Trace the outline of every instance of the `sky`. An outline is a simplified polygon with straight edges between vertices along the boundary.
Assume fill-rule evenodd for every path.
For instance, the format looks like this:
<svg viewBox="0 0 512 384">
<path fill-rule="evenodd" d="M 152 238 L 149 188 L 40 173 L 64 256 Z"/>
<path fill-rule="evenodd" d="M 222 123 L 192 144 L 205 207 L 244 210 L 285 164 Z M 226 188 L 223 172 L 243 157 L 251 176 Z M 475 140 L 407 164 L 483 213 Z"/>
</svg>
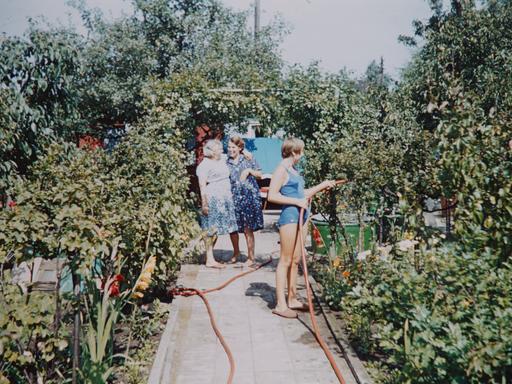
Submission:
<svg viewBox="0 0 512 384">
<path fill-rule="evenodd" d="M 319 61 L 322 68 L 335 73 L 344 68 L 360 76 L 372 60 L 379 60 L 383 57 L 386 71 L 395 78 L 410 59 L 414 50 L 404 46 L 396 40 L 400 34 L 409 35 L 413 34 L 412 21 L 416 19 L 425 19 L 429 17 L 430 13 L 427 0 L 260 0 L 261 8 L 261 26 L 267 24 L 278 14 L 286 21 L 291 31 L 281 46 L 283 57 L 288 64 L 298 63 L 306 65 L 313 61 Z M 52 22 L 58 21 L 64 24 L 78 24 L 80 20 L 76 12 L 65 5 L 66 0 L 0 0 L 0 31 L 9 35 L 22 34 L 28 24 L 27 18 L 42 15 Z M 86 0 L 88 5 L 102 9 L 106 16 L 115 18 L 131 11 L 130 0 Z M 225 5 L 237 10 L 253 9 L 254 0 L 221 0 Z"/>
</svg>

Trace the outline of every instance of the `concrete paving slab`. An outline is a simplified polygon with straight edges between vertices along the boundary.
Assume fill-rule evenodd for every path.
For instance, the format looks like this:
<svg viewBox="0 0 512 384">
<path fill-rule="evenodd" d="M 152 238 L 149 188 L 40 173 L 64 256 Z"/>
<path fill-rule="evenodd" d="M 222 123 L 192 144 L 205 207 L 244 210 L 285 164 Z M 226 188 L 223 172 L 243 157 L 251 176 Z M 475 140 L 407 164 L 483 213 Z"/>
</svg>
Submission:
<svg viewBox="0 0 512 384">
<path fill-rule="evenodd" d="M 258 261 L 274 260 L 271 264 L 239 279 L 219 292 L 213 292 L 207 295 L 218 325 L 233 353 L 236 363 L 234 384 L 291 384 L 338 383 L 337 379 L 328 361 L 312 333 L 308 313 L 302 313 L 298 320 L 283 319 L 272 314 L 271 310 L 275 305 L 275 269 L 278 258 L 278 234 L 271 228 L 278 216 L 266 217 L 266 229 L 256 234 L 256 256 Z M 156 356 L 149 383 L 154 384 L 185 384 L 206 383 L 219 384 L 227 382 L 229 371 L 228 359 L 214 333 L 205 307 L 198 296 L 190 297 L 176 297 L 170 307 L 170 316 Z M 184 286 L 205 289 L 217 286 L 239 273 L 246 270 L 235 264 L 220 270 L 209 269 L 202 265 L 183 265 L 177 283 Z M 347 384 L 356 382 L 322 316 L 318 316 L 317 320 L 326 341 L 329 345 L 342 371 Z M 223 236 L 218 239 L 215 255 L 218 259 L 229 261 L 231 247 L 228 236 Z M 305 297 L 304 284 L 300 283 L 299 294 Z M 240 236 L 241 246 L 244 247 L 244 238 Z"/>
</svg>

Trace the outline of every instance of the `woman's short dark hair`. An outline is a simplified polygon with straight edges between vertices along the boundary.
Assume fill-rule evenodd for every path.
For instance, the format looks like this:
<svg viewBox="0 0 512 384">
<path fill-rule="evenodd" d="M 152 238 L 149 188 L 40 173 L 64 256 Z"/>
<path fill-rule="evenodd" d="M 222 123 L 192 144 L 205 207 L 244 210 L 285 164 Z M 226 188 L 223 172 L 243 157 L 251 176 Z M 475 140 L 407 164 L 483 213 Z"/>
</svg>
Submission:
<svg viewBox="0 0 512 384">
<path fill-rule="evenodd" d="M 229 141 L 236 145 L 242 151 L 243 151 L 245 147 L 245 143 L 243 139 L 239 136 L 237 135 L 235 135 L 230 137 Z"/>
<path fill-rule="evenodd" d="M 282 156 L 284 159 L 290 157 L 294 154 L 300 154 L 304 149 L 304 142 L 300 139 L 294 137 L 290 137 L 285 139 L 282 145 L 281 150 Z"/>
</svg>

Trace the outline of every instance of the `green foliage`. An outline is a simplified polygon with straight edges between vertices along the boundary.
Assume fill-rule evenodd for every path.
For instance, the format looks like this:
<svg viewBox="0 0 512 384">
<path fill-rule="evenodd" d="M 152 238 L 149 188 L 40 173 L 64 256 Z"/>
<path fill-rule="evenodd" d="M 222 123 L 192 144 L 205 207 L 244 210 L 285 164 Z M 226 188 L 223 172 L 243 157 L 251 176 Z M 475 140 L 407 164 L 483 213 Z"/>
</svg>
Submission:
<svg viewBox="0 0 512 384">
<path fill-rule="evenodd" d="M 126 297 L 129 292 L 124 292 L 120 297 L 112 298 L 110 294 L 111 287 L 115 280 L 111 278 L 105 282 L 105 286 L 102 293 L 94 284 L 89 283 L 84 302 L 86 308 L 87 326 L 83 336 L 85 339 L 85 347 L 82 352 L 80 375 L 85 383 L 106 383 L 113 373 L 112 360 L 116 357 L 113 353 L 113 332 L 122 308 L 126 303 Z"/>
<path fill-rule="evenodd" d="M 133 19 L 154 53 L 157 65 L 156 70 L 158 77 L 163 78 L 181 67 L 185 67 L 193 60 L 200 43 L 197 37 L 205 37 L 205 34 L 215 28 L 215 24 L 219 21 L 222 12 L 226 12 L 216 0 L 182 1 L 150 0 L 136 0 L 132 2 L 135 7 L 135 14 Z"/>
<path fill-rule="evenodd" d="M 356 125 L 362 102 L 361 94 L 356 91 L 355 84 L 345 73 L 336 74 L 326 74 L 321 72 L 317 64 L 313 64 L 306 68 L 295 67 L 291 70 L 286 79 L 285 86 L 288 92 L 282 94 L 281 102 L 285 119 L 288 123 L 286 130 L 291 135 L 314 141 L 314 145 L 319 148 L 324 145 L 328 145 L 348 128 Z"/>
<path fill-rule="evenodd" d="M 487 1 L 479 9 L 471 2 L 458 2 L 452 2 L 451 10 L 445 13 L 437 3 L 435 17 L 418 29 L 418 34 L 426 39 L 424 46 L 406 73 L 402 88 L 403 95 L 411 100 L 411 110 L 424 127 L 433 132 L 433 143 L 438 161 L 433 165 L 439 193 L 444 196 L 457 198 L 455 230 L 459 240 L 467 245 L 468 249 L 483 249 L 490 247 L 505 260 L 511 255 L 510 222 L 512 208 L 510 198 L 510 173 L 512 169 L 508 130 L 512 119 L 510 112 L 512 104 L 512 64 L 509 53 L 512 48 L 512 35 L 506 26 L 512 22 L 512 6 L 509 2 Z"/>
<path fill-rule="evenodd" d="M 82 93 L 85 112 L 88 119 L 102 125 L 117 121 L 134 122 L 146 113 L 144 98 L 148 89 L 152 92 L 155 83 L 163 82 L 170 92 L 183 92 L 182 97 L 191 101 L 190 118 L 195 121 L 194 127 L 201 123 L 217 124 L 240 121 L 244 119 L 228 120 L 226 110 L 235 111 L 232 104 L 242 96 L 248 106 L 256 98 L 237 94 L 228 94 L 226 104 L 221 106 L 224 93 L 211 94 L 210 89 L 229 88 L 246 89 L 272 86 L 280 77 L 282 61 L 277 51 L 277 47 L 283 33 L 283 26 L 278 21 L 261 30 L 256 44 L 247 25 L 248 14 L 233 11 L 220 5 L 218 1 L 208 0 L 192 2 L 153 0 L 138 0 L 134 3 L 134 14 L 115 22 L 109 23 L 103 20 L 101 16 L 87 9 L 83 4 L 78 6 L 91 32 L 91 37 L 84 50 L 85 74 Z M 190 87 L 182 88 L 187 83 Z M 211 103 L 211 98 L 218 100 Z"/>
<path fill-rule="evenodd" d="M 13 382 L 22 382 L 35 383 L 39 381 L 47 383 L 56 383 L 62 381 L 54 379 L 64 374 L 70 369 L 69 338 L 68 329 L 60 326 L 55 317 L 55 300 L 52 295 L 44 294 L 20 295 L 17 287 L 2 284 L 0 295 L 0 382 L 4 379 Z M 9 274 L 2 276 L 8 280 Z"/>
<path fill-rule="evenodd" d="M 364 353 L 381 355 L 384 382 L 506 382 L 512 380 L 510 319 L 512 215 L 510 126 L 512 122 L 511 2 L 489 0 L 476 7 L 473 1 L 454 0 L 446 11 L 439 0 L 429 2 L 434 13 L 427 23 L 415 22 L 416 35 L 424 44 L 394 89 L 381 66 L 372 62 L 364 78 L 355 82 L 346 73 L 323 74 L 316 64 L 306 68 L 293 67 L 284 77 L 277 47 L 284 30 L 278 22 L 263 30 L 255 42 L 247 26 L 247 13 L 232 12 L 213 0 L 191 1 L 135 0 L 133 15 L 111 23 L 79 4 L 90 34 L 85 40 L 67 31 L 31 29 L 24 39 L 10 38 L 1 42 L 0 86 L 0 194 L 7 189 L 18 204 L 0 211 L 0 263 L 6 263 L 11 252 L 18 262 L 36 257 L 65 257 L 72 271 L 88 282 L 95 278 L 94 265 L 101 265 L 103 278 L 122 272 L 124 289 L 135 282 L 145 260 L 154 255 L 157 261 L 152 288 L 164 290 L 179 264 L 182 251 L 197 231 L 185 166 L 191 162 L 184 145 L 194 127 L 203 122 L 217 129 L 257 116 L 266 132 L 282 127 L 307 142 L 305 170 L 309 185 L 327 178 L 347 178 L 352 182 L 337 190 L 336 200 L 320 199 L 317 209 L 333 218 L 349 209 L 361 219 L 371 206 L 379 206 L 378 214 L 395 207 L 409 216 L 406 222 L 421 242 L 420 249 L 403 252 L 395 248 L 386 261 L 370 256 L 366 262 L 352 266 L 350 276 L 333 266 L 323 274 L 327 301 L 345 308 L 352 334 Z M 47 297 L 37 298 L 38 306 L 27 308 L 37 295 L 24 296 L 3 289 L 0 321 L 9 330 L 1 333 L 2 380 L 52 381 L 69 367 L 69 350 L 63 342 L 64 329 L 50 336 L 54 314 Z M 422 220 L 423 202 L 427 196 L 457 198 L 454 245 L 442 245 L 425 229 Z M 100 381 L 110 374 L 108 316 L 101 318 L 91 313 L 84 376 Z M 110 153 L 77 149 L 54 139 L 70 141 L 87 126 L 102 127 L 118 121 L 134 123 L 124 140 Z M 99 313 L 116 313 L 100 299 Z"/>
<path fill-rule="evenodd" d="M 306 151 L 305 172 L 309 183 L 318 183 L 326 178 L 347 179 L 351 182 L 338 189 L 336 198 L 341 204 L 334 203 L 325 196 L 319 196 L 318 210 L 331 216 L 342 213 L 346 206 L 362 215 L 371 207 L 379 206 L 381 212 L 397 205 L 401 194 L 413 195 L 414 210 L 425 196 L 432 194 L 436 184 L 433 178 L 434 155 L 431 149 L 432 135 L 423 129 L 416 121 L 408 100 L 400 90 L 389 90 L 383 68 L 379 68 L 379 76 L 371 66 L 366 77 L 357 84 L 342 73 L 338 75 L 323 75 L 315 65 L 304 70 L 294 69 L 286 80 L 289 92 L 282 96 L 283 115 L 290 123 L 288 132 L 304 139 L 307 144 Z"/>
<path fill-rule="evenodd" d="M 1 198 L 5 205 L 6 189 L 17 204 L 0 211 L 0 262 L 4 265 L 12 254 L 17 263 L 37 257 L 65 259 L 71 271 L 87 284 L 119 272 L 125 277 L 120 288 L 125 289 L 136 281 L 145 259 L 156 257 L 156 267 L 151 284 L 153 289 L 164 293 L 178 267 L 183 249 L 198 232 L 185 168 L 190 159 L 185 149 L 188 130 L 205 121 L 213 125 L 244 120 L 248 115 L 269 116 L 275 102 L 238 92 L 211 92 L 214 88 L 267 86 L 280 78 L 281 60 L 276 50 L 281 31 L 279 23 L 263 29 L 256 45 L 247 26 L 247 14 L 232 12 L 214 1 L 189 2 L 173 1 L 135 1 L 133 15 L 111 23 L 105 22 L 99 14 L 77 3 L 90 32 L 86 38 L 61 30 L 32 28 L 24 39 L 9 38 L 2 41 L 0 120 Z M 111 329 L 116 328 L 117 316 L 111 302 L 96 298 L 88 305 L 107 316 L 97 316 L 89 311 L 84 317 L 86 324 L 81 376 L 84 381 L 105 381 L 112 371 Z M 48 364 L 33 365 L 27 373 L 26 354 L 19 358 L 14 354 L 7 370 L 2 365 L 2 379 L 18 381 L 22 374 L 27 382 L 65 380 L 70 373 L 69 347 L 60 343 L 63 352 L 50 358 Z M 109 154 L 98 151 L 80 150 L 69 144 L 80 133 L 92 130 L 101 137 L 104 133 L 96 130 L 113 122 L 134 122 L 123 141 Z M 15 333 L 4 333 L 2 341 L 1 360 L 17 348 Z M 22 299 L 13 294 L 1 311 L 2 319 L 11 302 Z M 23 324 L 23 332 L 39 335 L 30 324 Z M 39 313 L 33 313 L 34 323 L 49 321 Z M 59 317 L 51 307 L 44 315 Z M 65 305 L 81 305 L 63 297 Z M 26 300 L 31 301 L 34 294 L 29 291 Z M 22 177 L 14 178 L 16 170 Z M 53 340 L 48 340 L 48 352 Z"/>
<path fill-rule="evenodd" d="M 134 276 L 133 271 L 140 271 L 146 257 L 154 255 L 158 258 L 155 279 L 157 286 L 164 290 L 179 266 L 179 261 L 183 250 L 191 239 L 199 230 L 192 207 L 193 197 L 188 194 L 188 179 L 185 166 L 188 162 L 188 156 L 184 149 L 184 133 L 173 125 L 178 116 L 171 113 L 158 113 L 149 117 L 144 124 L 130 132 L 129 137 L 115 149 L 111 156 L 112 166 L 109 195 L 105 197 L 105 205 L 123 215 L 105 217 L 107 231 L 120 235 L 123 244 L 120 250 L 124 258 L 122 273 L 130 278 Z"/>
<path fill-rule="evenodd" d="M 0 221 L 4 230 L 0 236 L 0 261 L 4 262 L 8 251 L 13 250 L 17 261 L 29 260 L 36 256 L 49 257 L 58 257 L 64 255 L 86 275 L 99 250 L 105 250 L 106 244 L 98 235 L 98 221 L 95 215 L 95 207 L 105 181 L 100 171 L 100 160 L 88 153 L 67 145 L 54 145 L 48 148 L 47 155 L 39 160 L 32 169 L 33 178 L 24 180 L 20 178 L 11 190 L 17 201 L 16 209 L 0 211 Z"/>
<path fill-rule="evenodd" d="M 156 352 L 158 341 L 156 337 L 165 327 L 165 323 L 168 313 L 167 305 L 163 305 L 156 299 L 147 310 L 139 307 L 134 307 L 134 311 L 130 325 L 133 338 L 130 354 L 126 362 L 116 373 L 116 377 L 118 382 L 130 384 L 137 384 L 148 380 L 153 358 Z"/>
<path fill-rule="evenodd" d="M 289 124 L 287 128 L 287 133 L 301 138 L 307 143 L 305 157 L 305 174 L 309 184 L 317 183 L 328 178 L 347 178 L 351 170 L 342 168 L 332 162 L 336 153 L 335 147 L 350 131 L 357 130 L 366 110 L 362 93 L 358 91 L 354 82 L 350 80 L 346 74 L 328 75 L 321 72 L 317 65 L 312 65 L 306 69 L 298 68 L 293 69 L 286 79 L 286 86 L 289 92 L 283 94 L 281 100 L 284 118 Z M 321 200 L 317 208 L 327 214 L 330 203 L 326 200 Z"/>
<path fill-rule="evenodd" d="M 128 286 L 134 285 L 145 261 L 151 254 L 157 257 L 156 271 L 153 275 L 153 288 L 163 291 L 176 272 L 183 250 L 198 230 L 194 215 L 189 208 L 192 201 L 187 197 L 188 183 L 185 171 L 187 156 L 183 150 L 183 135 L 174 125 L 174 115 L 167 113 L 152 118 L 139 127 L 133 129 L 125 140 L 109 155 L 99 151 L 80 150 L 68 145 L 53 145 L 31 169 L 30 178 L 18 180 L 11 191 L 17 202 L 16 208 L 0 210 L 0 223 L 4 229 L 0 234 L 0 262 L 4 263 L 12 250 L 18 262 L 40 256 L 45 258 L 66 257 L 73 273 L 79 274 L 84 282 L 98 277 L 93 265 L 101 264 L 103 279 L 121 271 Z M 103 342 L 110 332 L 100 332 L 100 322 L 92 318 L 92 327 L 87 334 L 89 365 L 83 375 L 93 374 L 101 376 L 110 372 L 106 357 L 98 357 L 101 351 L 105 352 L 103 344 L 94 343 L 95 335 Z M 108 310 L 111 326 L 115 325 L 114 311 Z M 13 372 L 24 369 L 16 364 Z M 40 316 L 34 314 L 35 321 L 40 321 Z M 4 334 L 11 343 L 10 334 Z"/>
<path fill-rule="evenodd" d="M 439 163 L 439 178 L 446 196 L 456 196 L 458 203 L 456 213 L 455 232 L 460 240 L 468 249 L 485 251 L 490 249 L 504 261 L 510 258 L 512 251 L 512 152 L 509 144 L 512 116 L 509 111 L 497 112 L 491 109 L 490 116 L 476 106 L 471 96 L 461 96 L 453 108 L 443 114 L 443 121 L 437 133 L 442 154 Z M 512 101 L 512 93 L 505 96 Z"/>
<path fill-rule="evenodd" d="M 440 110 L 434 105 L 456 100 L 458 92 L 452 92 L 455 86 L 462 87 L 465 92 L 472 92 L 479 95 L 479 101 L 474 100 L 487 113 L 493 107 L 502 110 L 510 109 L 510 99 L 504 96 L 510 88 L 510 57 L 507 53 L 511 48 L 512 35 L 509 26 L 512 20 L 511 6 L 509 2 L 493 1 L 484 1 L 482 7 L 476 7 L 472 1 L 454 1 L 450 12 L 444 12 L 438 9 L 436 15 L 430 19 L 428 23 L 418 23 L 419 27 L 417 31 L 419 37 L 425 39 L 425 45 L 405 73 L 405 87 L 416 105 L 418 117 L 426 126 L 433 129 L 437 126 Z M 428 106 L 432 100 L 433 105 Z"/>
<path fill-rule="evenodd" d="M 511 74 L 510 55 L 512 36 L 503 26 L 511 21 L 512 9 L 509 2 L 487 1 L 479 9 L 471 2 L 454 1 L 449 12 L 443 11 L 440 2 L 434 2 L 435 14 L 427 24 L 417 23 L 418 34 L 426 39 L 425 44 L 406 73 L 396 92 L 408 114 L 409 124 L 419 123 L 431 151 L 423 150 L 415 164 L 426 163 L 429 177 L 410 170 L 404 181 L 400 205 L 421 214 L 420 202 L 426 195 L 454 197 L 457 202 L 454 227 L 455 244 L 439 245 L 439 239 L 429 237 L 418 220 L 415 224 L 418 233 L 426 237 L 419 250 L 404 253 L 395 249 L 387 261 L 370 258 L 364 265 L 362 273 L 354 275 L 357 286 L 342 299 L 342 305 L 349 317 L 348 323 L 354 337 L 366 352 L 384 356 L 382 380 L 391 383 L 406 382 L 503 383 L 512 380 L 511 334 L 507 324 L 510 320 L 512 304 L 509 299 L 511 286 L 510 247 L 511 220 L 510 177 L 512 166 L 510 147 L 511 102 L 510 85 Z M 424 184 L 413 182 L 416 175 L 433 183 L 429 194 Z"/>
<path fill-rule="evenodd" d="M 143 114 L 140 106 L 142 90 L 147 79 L 154 73 L 156 65 L 155 53 L 147 46 L 147 42 L 137 29 L 129 20 L 124 19 L 110 24 L 101 24 L 86 45 L 82 54 L 84 62 L 85 71 L 83 79 L 80 84 L 80 91 L 84 117 L 94 125 L 103 126 L 108 126 L 114 122 L 134 122 Z"/>
<path fill-rule="evenodd" d="M 9 111 L 9 98 L 12 97 L 12 92 L 2 88 L 0 91 L 0 191 L 5 191 L 10 184 L 9 179 L 16 175 L 17 165 L 11 155 L 19 139 L 19 134 L 16 130 L 16 125 L 10 112 Z M 6 197 L 1 195 L 0 200 L 2 204 L 6 204 Z"/>
<path fill-rule="evenodd" d="M 224 92 L 215 94 L 209 102 L 210 89 L 231 88 L 273 88 L 280 79 L 282 61 L 276 49 L 285 29 L 278 21 L 261 30 L 256 44 L 247 25 L 248 14 L 232 11 L 215 1 L 190 2 L 153 0 L 134 1 L 134 14 L 116 21 L 107 23 L 98 12 L 89 9 L 79 0 L 76 4 L 89 31 L 86 39 L 69 30 L 61 30 L 33 25 L 24 38 L 10 37 L 2 40 L 0 47 L 0 79 L 2 83 L 0 111 L 0 193 L 5 204 L 4 194 L 10 183 L 10 177 L 16 170 L 23 175 L 28 168 L 55 138 L 62 138 L 67 141 L 76 141 L 79 134 L 92 131 L 95 136 L 103 137 L 107 134 L 103 129 L 117 122 L 134 124 L 148 112 L 144 100 L 147 88 L 156 79 L 174 84 L 193 83 L 195 87 L 183 90 L 182 98 L 191 99 L 189 119 L 194 127 L 204 122 L 220 126 L 227 122 L 240 122 L 251 116 L 259 116 L 271 128 L 270 110 L 275 103 L 253 95 L 229 94 L 224 102 Z M 228 116 L 227 110 L 234 111 L 239 103 L 246 105 L 236 116 Z M 203 92 L 191 96 L 191 89 Z"/>
<path fill-rule="evenodd" d="M 392 259 L 387 261 L 373 260 L 365 264 L 364 272 L 353 276 L 357 285 L 341 302 L 348 317 L 348 323 L 355 335 L 366 335 L 365 341 L 374 349 L 384 354 L 388 370 L 393 372 L 391 382 L 404 382 L 411 379 L 414 383 L 432 382 L 509 382 L 512 375 L 510 349 L 512 337 L 508 324 L 512 315 L 510 298 L 511 288 L 509 284 L 512 272 L 510 265 L 506 264 L 498 268 L 491 267 L 489 261 L 496 258 L 493 254 L 461 253 L 459 248 L 448 247 L 440 249 L 404 253 L 397 251 Z"/>
<path fill-rule="evenodd" d="M 257 117 L 267 131 L 277 126 L 278 98 L 270 92 L 270 96 L 265 93 L 257 93 L 247 92 L 243 89 L 217 88 L 217 84 L 194 72 L 185 72 L 174 76 L 168 81 L 154 81 L 145 90 L 145 105 L 149 109 L 159 112 L 166 111 L 183 110 L 180 122 L 190 137 L 194 128 L 203 123 L 213 128 L 223 130 L 226 123 L 237 124 L 242 128 L 247 122 L 248 116 Z"/>
<path fill-rule="evenodd" d="M 328 305 L 334 309 L 339 310 L 341 309 L 340 305 L 343 297 L 352 289 L 349 279 L 350 273 L 346 271 L 342 271 L 342 269 L 338 267 L 334 267 L 330 266 L 323 269 L 318 272 L 318 277 L 322 283 L 322 297 Z"/>
<path fill-rule="evenodd" d="M 79 117 L 76 93 L 73 86 L 80 69 L 77 37 L 71 33 L 57 30 L 43 31 L 32 27 L 24 38 L 7 38 L 2 40 L 0 44 L 0 81 L 2 85 L 1 128 L 2 145 L 1 150 L 2 164 L 0 178 L 4 184 L 8 174 L 17 168 L 19 172 L 25 173 L 28 167 L 43 150 L 44 146 L 56 136 L 71 139 L 79 128 Z M 68 128 L 75 125 L 75 129 Z"/>
<path fill-rule="evenodd" d="M 136 278 L 145 256 L 155 255 L 159 258 L 160 283 L 164 284 L 172 275 L 183 249 L 195 230 L 193 216 L 187 208 L 191 201 L 186 196 L 188 181 L 184 176 L 187 157 L 179 143 L 181 134 L 173 125 L 172 115 L 164 115 L 132 131 L 127 139 L 108 156 L 98 151 L 83 151 L 69 146 L 55 145 L 48 150 L 48 154 L 33 167 L 31 178 L 19 181 L 12 190 L 17 202 L 17 208 L 0 212 L 0 222 L 5 229 L 0 236 L 1 251 L 0 255 L 4 261 L 9 250 L 13 250 L 19 262 L 40 255 L 44 257 L 65 255 L 84 276 L 89 276 L 94 259 L 100 257 L 107 271 L 113 271 L 113 261 L 117 260 L 117 265 L 125 264 L 126 278 Z"/>
</svg>

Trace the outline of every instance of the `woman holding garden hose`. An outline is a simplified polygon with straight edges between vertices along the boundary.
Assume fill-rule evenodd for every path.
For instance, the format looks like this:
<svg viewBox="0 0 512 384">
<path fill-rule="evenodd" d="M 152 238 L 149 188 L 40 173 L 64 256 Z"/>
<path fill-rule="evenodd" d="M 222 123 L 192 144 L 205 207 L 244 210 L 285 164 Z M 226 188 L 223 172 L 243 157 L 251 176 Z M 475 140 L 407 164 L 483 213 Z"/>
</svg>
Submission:
<svg viewBox="0 0 512 384">
<path fill-rule="evenodd" d="M 276 292 L 277 304 L 272 313 L 287 318 L 297 318 L 296 310 L 308 310 L 308 306 L 298 300 L 296 286 L 298 271 L 298 265 L 301 255 L 299 224 L 300 209 L 304 208 L 303 222 L 305 223 L 309 215 L 308 206 L 308 201 L 311 196 L 325 189 L 335 187 L 335 181 L 325 181 L 309 189 L 304 189 L 304 180 L 295 167 L 303 155 L 304 147 L 304 142 L 298 138 L 290 137 L 284 141 L 281 150 L 283 160 L 273 174 L 269 188 L 268 201 L 282 205 L 282 211 L 278 221 L 280 237 L 280 257 L 276 272 Z M 286 286 L 288 287 L 287 298 L 284 291 Z"/>
</svg>

